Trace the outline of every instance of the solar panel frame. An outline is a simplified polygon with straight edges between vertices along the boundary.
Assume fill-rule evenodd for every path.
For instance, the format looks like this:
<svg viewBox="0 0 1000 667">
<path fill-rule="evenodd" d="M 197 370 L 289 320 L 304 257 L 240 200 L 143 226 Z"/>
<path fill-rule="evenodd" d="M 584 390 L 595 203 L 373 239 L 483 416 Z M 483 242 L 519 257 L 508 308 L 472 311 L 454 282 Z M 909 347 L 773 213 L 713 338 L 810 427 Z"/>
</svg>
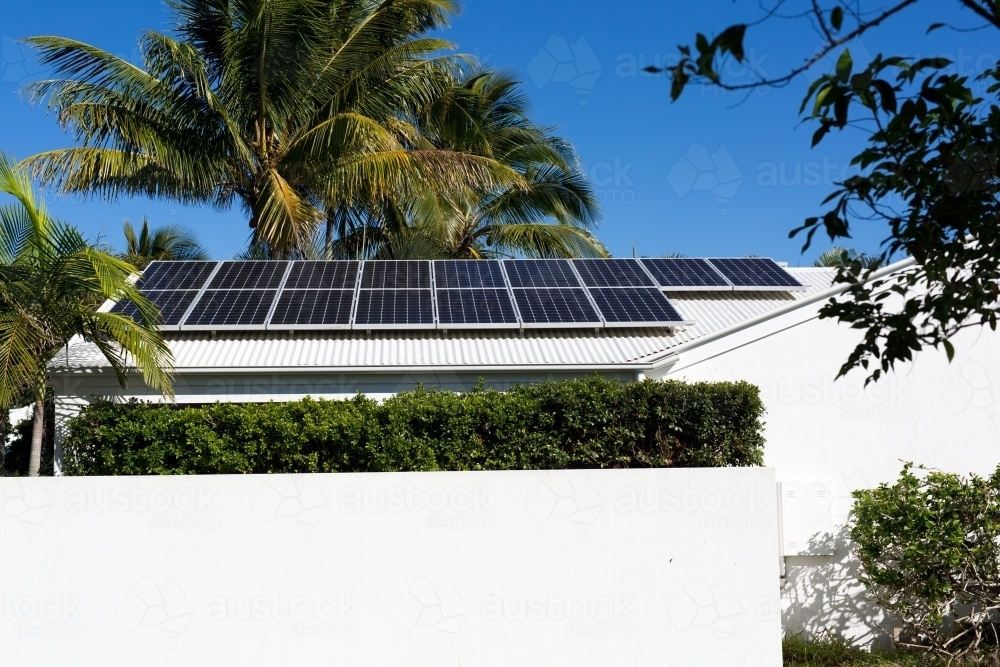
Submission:
<svg viewBox="0 0 1000 667">
<path fill-rule="evenodd" d="M 639 260 L 663 291 L 706 292 L 725 292 L 733 290 L 733 285 L 713 266 L 707 260 L 700 258 L 642 258 Z M 678 279 L 665 275 L 668 273 L 685 274 Z M 685 281 L 686 276 L 691 277 Z"/>
<path fill-rule="evenodd" d="M 557 328 L 602 328 L 604 323 L 586 288 L 582 287 L 567 288 L 514 288 L 513 292 L 522 328 L 528 329 Z M 539 319 L 539 315 L 555 312 L 551 303 L 537 303 L 545 298 L 553 299 L 558 298 L 563 299 L 563 305 L 569 305 L 567 299 L 571 298 L 576 302 L 572 304 L 582 311 L 590 310 L 593 316 L 589 319 Z"/>
<path fill-rule="evenodd" d="M 651 287 L 614 287 L 590 288 L 590 292 L 607 328 L 675 328 L 690 326 L 693 322 L 686 320 L 677 308 L 663 293 L 657 286 Z M 646 308 L 651 317 L 639 319 L 626 319 L 621 316 L 621 306 L 635 310 Z M 654 312 L 659 306 L 659 313 Z"/>
<path fill-rule="evenodd" d="M 268 316 L 267 329 L 278 331 L 317 330 L 346 330 L 350 328 L 356 306 L 357 288 L 361 274 L 361 262 L 356 260 L 304 260 L 291 262 Z M 283 310 L 285 295 L 292 293 L 301 298 L 313 298 L 312 306 L 316 307 L 320 299 L 325 298 L 328 307 L 331 298 L 349 296 L 345 321 L 339 321 L 339 317 L 334 321 L 316 322 L 314 317 L 309 321 L 288 321 Z M 320 271 L 318 276 L 316 270 L 306 271 L 326 262 L 337 263 L 332 278 L 327 270 Z M 302 287 L 302 282 L 313 285 L 320 284 L 336 284 L 344 287 Z M 355 264 L 353 268 L 346 264 Z"/>
<path fill-rule="evenodd" d="M 804 291 L 809 289 L 781 267 L 771 258 L 705 258 L 711 265 L 733 285 L 733 291 L 779 291 L 783 292 L 798 291 Z M 738 274 L 749 275 L 750 267 L 735 267 L 731 264 L 738 262 L 745 265 L 754 265 L 757 273 L 765 272 L 774 277 L 770 285 L 761 280 L 745 279 Z"/>
<path fill-rule="evenodd" d="M 265 330 L 267 321 L 278 294 L 278 289 L 227 289 L 223 290 L 206 290 L 192 306 L 182 326 L 182 331 L 208 331 L 227 330 L 250 331 Z M 245 318 L 236 318 L 241 321 L 231 321 L 230 313 L 235 311 L 240 299 L 246 300 L 245 306 L 254 305 L 253 314 L 247 322 Z M 208 310 L 211 307 L 212 313 L 206 317 L 199 317 L 200 309 Z M 259 300 L 255 305 L 253 301 L 255 297 Z M 246 313 L 246 306 L 242 312 Z"/>
<path fill-rule="evenodd" d="M 435 300 L 437 312 L 437 328 L 444 330 L 501 329 L 520 329 L 521 321 L 513 299 L 507 287 L 491 288 L 447 288 L 435 290 Z M 489 322 L 452 321 L 453 302 L 450 297 L 471 295 L 486 296 L 491 294 L 497 296 L 497 301 L 502 311 L 504 303 L 509 309 L 509 316 L 500 321 L 491 316 Z M 505 301 L 498 297 L 502 296 Z"/>
<path fill-rule="evenodd" d="M 436 328 L 436 315 L 434 305 L 434 291 L 430 289 L 360 289 L 357 293 L 352 321 L 352 328 L 367 330 L 412 330 L 416 329 L 425 330 Z M 367 321 L 370 314 L 371 302 L 377 298 L 385 299 L 391 295 L 394 300 L 401 298 L 407 299 L 413 297 L 420 298 L 427 297 L 426 309 L 429 316 L 426 320 L 417 322 L 385 322 L 385 317 L 380 317 L 378 321 Z M 385 312 L 383 306 L 379 311 Z"/>
<path fill-rule="evenodd" d="M 637 259 L 625 258 L 591 259 L 587 258 L 570 260 L 584 286 L 588 288 L 617 287 L 658 287 L 657 283 L 641 263 Z"/>
</svg>

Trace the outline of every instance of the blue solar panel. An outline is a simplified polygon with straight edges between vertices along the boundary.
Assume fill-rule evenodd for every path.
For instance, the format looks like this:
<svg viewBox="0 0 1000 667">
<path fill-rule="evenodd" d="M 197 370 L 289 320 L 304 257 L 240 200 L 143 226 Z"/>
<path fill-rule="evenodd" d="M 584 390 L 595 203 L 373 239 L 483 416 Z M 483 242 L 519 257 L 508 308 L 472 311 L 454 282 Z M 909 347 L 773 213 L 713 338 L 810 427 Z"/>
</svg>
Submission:
<svg viewBox="0 0 1000 667">
<path fill-rule="evenodd" d="M 287 289 L 354 289 L 360 267 L 360 262 L 354 261 L 345 261 L 331 260 L 329 261 L 296 261 L 292 263 L 292 268 L 283 288 Z"/>
<path fill-rule="evenodd" d="M 158 307 L 161 315 L 160 326 L 169 327 L 178 325 L 189 307 L 198 294 L 198 290 L 157 290 L 144 292 L 144 296 Z M 126 300 L 115 305 L 110 312 L 124 314 L 139 322 L 138 312 L 133 302 Z"/>
<path fill-rule="evenodd" d="M 432 290 L 404 289 L 388 289 L 386 290 L 361 290 L 358 295 L 357 309 L 355 319 L 355 326 L 359 328 L 404 328 L 409 327 L 432 328 L 434 324 Z"/>
<path fill-rule="evenodd" d="M 727 280 L 733 284 L 735 290 L 752 291 L 768 290 L 787 291 L 802 290 L 806 287 L 770 259 L 762 258 L 713 258 L 708 260 Z"/>
<path fill-rule="evenodd" d="M 154 261 L 143 272 L 142 277 L 136 285 L 145 291 L 166 290 L 199 290 L 211 274 L 217 263 L 212 261 Z"/>
<path fill-rule="evenodd" d="M 683 318 L 661 291 L 655 288 L 591 288 L 590 292 L 608 326 L 671 325 L 676 326 L 684 323 Z"/>
<path fill-rule="evenodd" d="M 364 262 L 361 284 L 361 289 L 425 289 L 430 287 L 430 262 L 414 260 L 378 260 Z"/>
<path fill-rule="evenodd" d="M 185 329 L 191 327 L 211 328 L 216 327 L 262 327 L 266 319 L 276 295 L 277 290 L 234 289 L 236 290 L 210 290 L 205 292 L 195 305 L 191 313 L 181 326 Z"/>
<path fill-rule="evenodd" d="M 732 286 L 717 270 L 704 259 L 686 258 L 644 258 L 640 261 L 652 274 L 662 288 L 682 291 L 732 291 Z"/>
<path fill-rule="evenodd" d="M 516 327 L 518 322 L 509 292 L 505 289 L 482 288 L 484 289 L 440 289 L 436 291 L 439 325 L 443 328 L 468 328 L 472 326 L 486 328 L 503 328 Z"/>
<path fill-rule="evenodd" d="M 349 326 L 355 291 L 343 289 L 333 290 L 305 289 L 292 290 L 286 289 L 281 292 L 280 297 L 267 327 L 293 328 L 295 326 L 345 328 Z"/>
<path fill-rule="evenodd" d="M 505 284 L 503 273 L 498 260 L 439 260 L 434 262 L 435 282 L 437 288 L 504 288 Z"/>
<path fill-rule="evenodd" d="M 601 326 L 601 319 L 588 298 L 585 290 L 581 288 L 565 288 L 561 289 L 514 289 L 514 297 L 523 322 L 527 326 Z"/>
<path fill-rule="evenodd" d="M 210 290 L 233 289 L 274 289 L 278 288 L 289 263 L 285 261 L 225 261 L 216 273 L 208 287 Z"/>
<path fill-rule="evenodd" d="M 568 260 L 504 260 L 503 265 L 512 286 L 516 288 L 527 287 L 579 287 L 580 283 L 572 269 Z"/>
<path fill-rule="evenodd" d="M 573 266 L 577 269 L 586 287 L 655 287 L 656 285 L 636 259 L 578 259 L 573 261 Z"/>
</svg>

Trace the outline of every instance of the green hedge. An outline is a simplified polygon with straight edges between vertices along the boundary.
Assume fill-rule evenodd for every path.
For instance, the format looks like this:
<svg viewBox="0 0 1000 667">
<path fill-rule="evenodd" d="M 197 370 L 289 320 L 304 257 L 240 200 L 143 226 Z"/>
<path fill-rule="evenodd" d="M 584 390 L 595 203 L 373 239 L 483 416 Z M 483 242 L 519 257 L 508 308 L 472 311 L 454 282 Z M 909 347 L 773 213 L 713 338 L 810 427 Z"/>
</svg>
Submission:
<svg viewBox="0 0 1000 667">
<path fill-rule="evenodd" d="M 348 401 L 304 400 L 290 403 L 226 404 L 181 408 L 132 402 L 125 405 L 97 402 L 72 421 L 63 447 L 68 474 L 95 475 L 466 470 L 658 467 L 709 467 L 761 465 L 763 452 L 762 405 L 757 387 L 746 383 L 695 383 L 646 381 L 624 384 L 597 378 L 519 386 L 503 392 L 482 388 L 464 394 L 418 389 L 378 402 L 360 395 Z"/>
</svg>

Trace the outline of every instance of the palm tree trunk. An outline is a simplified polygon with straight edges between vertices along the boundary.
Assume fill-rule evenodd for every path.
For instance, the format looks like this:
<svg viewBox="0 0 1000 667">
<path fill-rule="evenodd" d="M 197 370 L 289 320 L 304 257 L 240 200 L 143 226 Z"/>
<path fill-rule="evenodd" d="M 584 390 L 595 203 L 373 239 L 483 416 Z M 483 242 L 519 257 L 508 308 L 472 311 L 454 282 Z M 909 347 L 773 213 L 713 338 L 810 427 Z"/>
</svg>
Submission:
<svg viewBox="0 0 1000 667">
<path fill-rule="evenodd" d="M 10 427 L 9 420 L 9 409 L 5 407 L 0 407 L 0 476 L 3 476 L 4 472 L 4 465 L 5 461 L 4 448 Z"/>
<path fill-rule="evenodd" d="M 334 216 L 332 211 L 328 211 L 327 213 L 325 235 L 324 258 L 332 261 L 333 247 Z"/>
<path fill-rule="evenodd" d="M 45 403 L 48 380 L 45 370 L 45 364 L 40 364 L 35 382 L 34 394 L 32 443 L 29 458 L 29 466 L 28 473 L 30 477 L 37 477 L 40 473 L 42 445 L 44 436 L 45 418 Z"/>
<path fill-rule="evenodd" d="M 33 425 L 32 440 L 29 461 L 29 476 L 34 477 L 40 476 L 41 454 L 44 432 L 45 404 L 44 395 L 40 398 L 36 397 L 34 404 L 33 417 Z"/>
</svg>

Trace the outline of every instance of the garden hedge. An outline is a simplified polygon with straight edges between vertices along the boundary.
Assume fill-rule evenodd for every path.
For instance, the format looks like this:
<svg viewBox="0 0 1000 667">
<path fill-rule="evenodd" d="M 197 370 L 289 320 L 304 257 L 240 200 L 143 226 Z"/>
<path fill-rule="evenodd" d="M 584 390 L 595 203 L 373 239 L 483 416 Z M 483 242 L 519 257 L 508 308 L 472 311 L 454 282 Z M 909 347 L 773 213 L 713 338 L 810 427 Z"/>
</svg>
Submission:
<svg viewBox="0 0 1000 667">
<path fill-rule="evenodd" d="M 196 407 L 157 406 L 134 401 L 124 404 L 95 402 L 72 421 L 63 445 L 66 473 L 80 475 L 183 474 L 540 469 L 654 467 L 708 467 L 761 465 L 763 452 L 763 407 L 757 387 L 746 383 L 694 383 L 649 381 L 623 384 L 597 378 L 519 386 L 503 391 L 480 388 L 464 394 L 418 388 L 379 402 L 360 395 L 345 401 L 305 400 L 283 403 L 243 404 L 220 403 Z"/>
</svg>

